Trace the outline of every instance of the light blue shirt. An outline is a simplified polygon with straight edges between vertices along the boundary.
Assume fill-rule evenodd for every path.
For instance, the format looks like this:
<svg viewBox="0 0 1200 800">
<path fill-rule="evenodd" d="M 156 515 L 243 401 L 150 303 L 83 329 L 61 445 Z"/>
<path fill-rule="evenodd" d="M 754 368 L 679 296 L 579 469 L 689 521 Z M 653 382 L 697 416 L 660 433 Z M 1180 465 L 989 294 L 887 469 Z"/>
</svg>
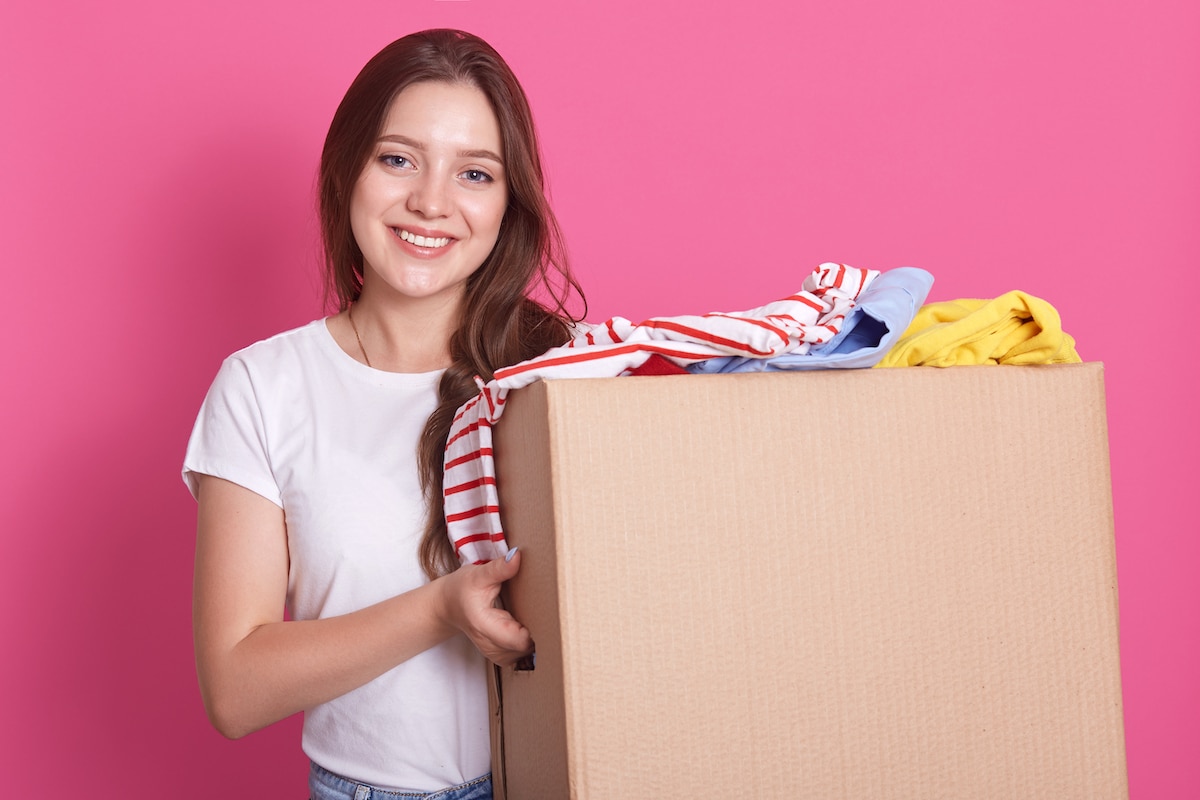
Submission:
<svg viewBox="0 0 1200 800">
<path fill-rule="evenodd" d="M 911 323 L 916 313 L 924 303 L 933 284 L 933 276 L 925 270 L 913 267 L 900 267 L 883 272 L 863 291 L 840 332 L 827 342 L 813 347 L 806 354 L 789 354 L 763 359 L 734 356 L 705 360 L 686 367 L 690 373 L 726 373 L 839 368 L 869 368 L 881 361 Z"/>
</svg>

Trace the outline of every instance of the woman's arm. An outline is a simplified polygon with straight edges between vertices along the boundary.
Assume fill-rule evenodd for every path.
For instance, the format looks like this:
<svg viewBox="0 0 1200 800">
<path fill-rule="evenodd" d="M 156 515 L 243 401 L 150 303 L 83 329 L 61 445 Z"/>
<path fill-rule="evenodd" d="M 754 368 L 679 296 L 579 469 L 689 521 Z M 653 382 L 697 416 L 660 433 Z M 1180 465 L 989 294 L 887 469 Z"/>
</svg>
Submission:
<svg viewBox="0 0 1200 800">
<path fill-rule="evenodd" d="M 463 630 L 486 657 L 500 664 L 511 663 L 533 649 L 528 631 L 494 603 L 502 583 L 517 573 L 520 557 L 462 569 L 423 586 L 355 612 L 321 620 L 283 621 L 289 563 L 283 512 L 276 505 L 245 488 L 211 476 L 199 476 L 199 508 L 194 589 L 193 621 L 199 685 L 210 720 L 223 735 L 235 739 L 294 713 L 328 701 L 366 683 L 413 656 Z"/>
</svg>

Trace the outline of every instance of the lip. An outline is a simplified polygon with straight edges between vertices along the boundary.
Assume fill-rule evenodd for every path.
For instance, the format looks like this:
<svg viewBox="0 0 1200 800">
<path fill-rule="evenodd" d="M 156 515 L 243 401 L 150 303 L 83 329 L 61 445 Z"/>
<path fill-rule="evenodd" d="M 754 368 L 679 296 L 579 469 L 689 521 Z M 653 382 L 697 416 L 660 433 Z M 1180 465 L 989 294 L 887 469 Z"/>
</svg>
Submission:
<svg viewBox="0 0 1200 800">
<path fill-rule="evenodd" d="M 390 227 L 394 238 L 404 251 L 423 257 L 439 256 L 447 252 L 457 242 L 457 237 L 440 230 L 408 225 L 395 225 Z M 401 238 L 401 231 L 405 231 L 411 234 L 428 238 L 445 238 L 450 240 L 447 244 L 439 248 L 421 247 Z"/>
</svg>

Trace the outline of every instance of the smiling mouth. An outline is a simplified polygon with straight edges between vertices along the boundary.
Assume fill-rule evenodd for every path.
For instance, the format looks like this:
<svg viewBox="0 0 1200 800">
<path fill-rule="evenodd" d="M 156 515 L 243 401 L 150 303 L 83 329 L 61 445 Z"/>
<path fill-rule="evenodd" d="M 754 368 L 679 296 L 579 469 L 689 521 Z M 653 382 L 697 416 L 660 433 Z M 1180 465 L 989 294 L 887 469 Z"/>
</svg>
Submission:
<svg viewBox="0 0 1200 800">
<path fill-rule="evenodd" d="M 394 229 L 393 229 L 401 239 L 418 247 L 434 249 L 444 247 L 450 243 L 451 239 L 446 237 L 427 237 L 414 234 L 404 229 Z"/>
</svg>

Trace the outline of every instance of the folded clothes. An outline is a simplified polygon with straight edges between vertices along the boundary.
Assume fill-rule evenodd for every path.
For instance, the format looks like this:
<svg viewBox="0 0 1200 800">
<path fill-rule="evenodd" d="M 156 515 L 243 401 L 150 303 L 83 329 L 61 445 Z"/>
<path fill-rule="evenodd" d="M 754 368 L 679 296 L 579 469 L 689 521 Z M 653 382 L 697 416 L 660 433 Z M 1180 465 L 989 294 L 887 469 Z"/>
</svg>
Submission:
<svg viewBox="0 0 1200 800">
<path fill-rule="evenodd" d="M 992 300 L 964 299 L 928 304 L 921 308 L 902 337 L 879 363 L 878 367 L 979 365 L 988 364 L 1026 365 L 1081 362 L 1073 338 L 1062 330 L 1060 317 L 1056 309 L 1046 301 L 1020 291 L 1011 291 Z"/>
</svg>

